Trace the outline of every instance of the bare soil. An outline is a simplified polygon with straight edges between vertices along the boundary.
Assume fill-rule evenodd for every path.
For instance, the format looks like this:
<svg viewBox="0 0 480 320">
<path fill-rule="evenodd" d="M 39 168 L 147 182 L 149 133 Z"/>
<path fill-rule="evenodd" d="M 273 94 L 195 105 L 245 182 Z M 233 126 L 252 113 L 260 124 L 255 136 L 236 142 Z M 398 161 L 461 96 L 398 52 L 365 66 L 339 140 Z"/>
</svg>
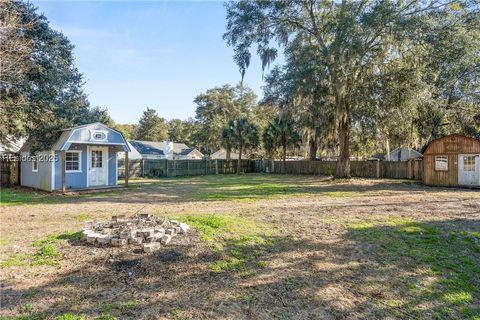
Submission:
<svg viewBox="0 0 480 320">
<path fill-rule="evenodd" d="M 214 177 L 204 177 L 136 182 L 131 189 L 104 195 L 68 196 L 41 194 L 41 200 L 1 207 L 1 260 L 6 261 L 15 255 L 32 253 L 32 243 L 49 235 L 82 230 L 83 220 L 92 219 L 102 220 L 114 215 L 131 215 L 139 211 L 170 217 L 192 215 L 230 215 L 253 221 L 261 228 L 269 229 L 264 236 L 271 245 L 254 244 L 251 249 L 260 254 L 254 260 L 260 263 L 248 273 L 233 271 L 213 272 L 209 266 L 219 258 L 219 253 L 194 230 L 188 237 L 175 239 L 171 244 L 152 254 L 137 254 L 130 248 L 97 248 L 75 238 L 59 243 L 61 259 L 57 266 L 12 265 L 1 269 L 1 315 L 8 317 L 26 316 L 52 318 L 68 313 L 94 318 L 108 315 L 121 319 L 383 319 L 448 318 L 441 301 L 403 286 L 399 281 L 428 286 L 442 277 L 424 269 L 425 265 L 407 259 L 403 262 L 386 260 L 380 248 L 367 238 L 357 237 L 355 231 L 370 227 L 376 236 L 379 227 L 397 227 L 392 221 L 412 221 L 429 225 L 442 230 L 480 232 L 480 194 L 478 190 L 428 187 L 409 182 L 384 180 L 356 180 L 336 182 L 329 179 L 309 176 L 276 176 L 271 179 L 262 175 L 248 175 L 252 181 L 289 183 L 283 191 L 271 190 L 258 196 L 260 191 L 248 185 L 239 184 L 235 194 L 228 193 L 236 186 L 233 180 L 216 183 Z M 473 319 L 474 313 L 480 310 L 479 287 L 474 287 L 472 299 L 462 306 L 469 310 L 464 317 Z M 210 194 L 226 193 L 226 198 L 211 201 Z M 473 264 L 479 263 L 477 255 L 473 257 Z"/>
</svg>

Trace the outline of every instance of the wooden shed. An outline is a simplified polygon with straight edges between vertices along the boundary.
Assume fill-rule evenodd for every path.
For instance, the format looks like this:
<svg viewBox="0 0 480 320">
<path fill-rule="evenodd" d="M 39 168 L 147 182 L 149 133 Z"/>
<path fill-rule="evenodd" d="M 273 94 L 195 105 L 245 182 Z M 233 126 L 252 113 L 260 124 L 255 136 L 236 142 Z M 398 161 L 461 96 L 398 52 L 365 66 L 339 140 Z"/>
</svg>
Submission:
<svg viewBox="0 0 480 320">
<path fill-rule="evenodd" d="M 117 171 L 117 152 L 125 152 L 128 170 L 128 155 L 130 149 L 121 133 L 101 123 L 93 123 L 62 130 L 59 139 L 45 150 L 31 153 L 35 141 L 30 140 L 25 143 L 20 150 L 21 170 L 20 181 L 21 185 L 49 191 L 59 190 L 63 192 L 67 189 L 85 189 L 111 187 L 117 186 L 118 176 Z M 128 186 L 128 177 L 126 177 L 125 186 Z"/>
<path fill-rule="evenodd" d="M 474 138 L 456 134 L 433 140 L 428 146 L 424 153 L 424 183 L 428 185 L 441 186 L 463 186 L 480 187 L 480 140 Z"/>
</svg>

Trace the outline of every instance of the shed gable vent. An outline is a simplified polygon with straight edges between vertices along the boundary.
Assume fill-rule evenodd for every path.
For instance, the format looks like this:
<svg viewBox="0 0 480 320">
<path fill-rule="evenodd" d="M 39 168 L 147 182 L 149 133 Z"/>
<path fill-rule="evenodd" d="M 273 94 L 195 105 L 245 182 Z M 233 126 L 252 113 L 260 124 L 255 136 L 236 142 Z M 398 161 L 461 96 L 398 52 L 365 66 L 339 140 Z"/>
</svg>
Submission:
<svg viewBox="0 0 480 320">
<path fill-rule="evenodd" d="M 93 141 L 106 141 L 107 139 L 107 131 L 95 130 L 93 131 L 91 131 L 91 135 L 90 140 Z"/>
</svg>

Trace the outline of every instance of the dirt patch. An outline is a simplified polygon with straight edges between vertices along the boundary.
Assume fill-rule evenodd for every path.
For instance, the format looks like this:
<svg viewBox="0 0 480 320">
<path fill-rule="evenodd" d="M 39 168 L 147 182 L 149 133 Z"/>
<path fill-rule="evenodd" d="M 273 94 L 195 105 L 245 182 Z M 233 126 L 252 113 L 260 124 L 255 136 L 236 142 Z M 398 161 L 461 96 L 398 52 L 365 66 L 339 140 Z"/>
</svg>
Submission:
<svg viewBox="0 0 480 320">
<path fill-rule="evenodd" d="M 124 319 L 334 319 L 434 318 L 471 317 L 478 311 L 480 288 L 477 278 L 467 283 L 459 282 L 480 266 L 477 235 L 480 230 L 480 192 L 471 190 L 435 188 L 395 181 L 359 180 L 338 183 L 315 177 L 281 176 L 248 175 L 235 182 L 235 176 L 219 182 L 212 177 L 168 180 L 168 187 L 163 180 L 142 182 L 126 192 L 111 195 L 68 199 L 52 203 L 33 203 L 2 207 L 2 261 L 8 261 L 14 254 L 32 254 L 32 243 L 53 234 L 78 231 L 84 223 L 78 216 L 87 213 L 89 218 L 103 220 L 113 215 L 130 214 L 142 208 L 159 216 L 178 217 L 237 217 L 258 226 L 255 234 L 246 236 L 242 228 L 220 233 L 222 226 L 213 230 L 208 239 L 196 232 L 153 253 L 140 255 L 125 248 L 93 248 L 76 239 L 59 241 L 57 245 L 62 260 L 55 266 L 14 265 L 2 268 L 2 316 L 34 315 L 49 318 L 68 313 L 92 317 L 108 316 Z M 465 255 L 471 259 L 462 261 L 458 270 L 446 264 Z M 286 186 L 282 189 L 269 187 L 279 180 Z M 456 250 L 448 250 L 448 246 L 436 246 L 443 241 L 452 244 Z M 263 190 L 262 196 L 245 197 L 257 190 Z M 303 188 L 287 188 L 291 183 Z M 459 248 L 467 251 L 455 255 Z"/>
</svg>

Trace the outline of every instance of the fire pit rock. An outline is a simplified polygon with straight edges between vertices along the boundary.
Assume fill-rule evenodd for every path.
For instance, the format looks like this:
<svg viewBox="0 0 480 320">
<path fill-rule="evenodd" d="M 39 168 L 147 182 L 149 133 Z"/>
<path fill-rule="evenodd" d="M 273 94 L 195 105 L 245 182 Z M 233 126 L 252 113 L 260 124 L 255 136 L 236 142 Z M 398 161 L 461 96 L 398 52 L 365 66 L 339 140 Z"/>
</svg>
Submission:
<svg viewBox="0 0 480 320">
<path fill-rule="evenodd" d="M 83 230 L 83 238 L 87 243 L 105 246 L 122 247 L 130 244 L 142 246 L 143 252 L 147 253 L 155 251 L 161 248 L 161 245 L 165 245 L 169 244 L 173 237 L 186 235 L 190 228 L 187 224 L 175 220 L 161 219 L 148 214 L 140 214 L 129 217 L 123 216 L 113 216 L 110 221 L 102 222 L 86 221 Z"/>
</svg>

